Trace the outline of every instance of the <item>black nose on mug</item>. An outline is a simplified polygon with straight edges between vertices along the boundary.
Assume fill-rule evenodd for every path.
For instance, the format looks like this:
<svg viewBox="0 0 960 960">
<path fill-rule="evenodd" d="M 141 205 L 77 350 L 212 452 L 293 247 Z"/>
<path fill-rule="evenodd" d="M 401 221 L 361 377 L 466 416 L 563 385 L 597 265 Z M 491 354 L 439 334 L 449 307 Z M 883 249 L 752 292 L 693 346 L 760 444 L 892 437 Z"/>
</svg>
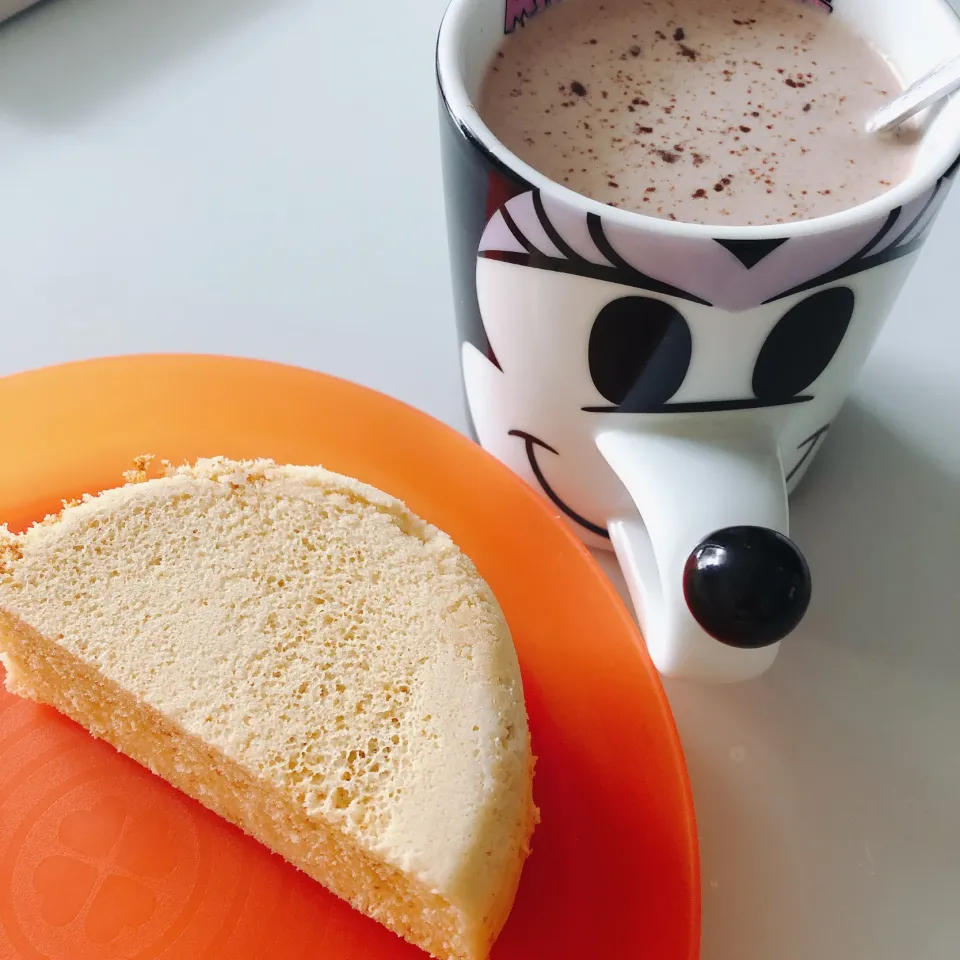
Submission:
<svg viewBox="0 0 960 960">
<path fill-rule="evenodd" d="M 790 539 L 775 531 L 757 526 L 739 526 L 720 530 L 707 537 L 692 551 L 685 565 L 683 577 L 684 596 L 690 612 L 703 629 L 717 640 L 734 647 L 754 649 L 770 645 L 784 638 L 799 624 L 807 609 L 811 594 L 811 580 L 808 566 L 803 556 Z"/>
</svg>

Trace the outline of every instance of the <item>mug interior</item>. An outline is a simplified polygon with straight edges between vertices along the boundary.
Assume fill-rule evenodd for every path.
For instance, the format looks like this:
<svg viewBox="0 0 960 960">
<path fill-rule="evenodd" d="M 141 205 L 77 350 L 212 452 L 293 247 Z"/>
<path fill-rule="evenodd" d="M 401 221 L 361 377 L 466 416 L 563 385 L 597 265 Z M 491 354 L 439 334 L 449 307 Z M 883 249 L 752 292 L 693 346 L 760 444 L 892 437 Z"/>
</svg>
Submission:
<svg viewBox="0 0 960 960">
<path fill-rule="evenodd" d="M 929 189 L 960 155 L 960 93 L 925 112 L 920 119 L 923 131 L 912 173 L 906 180 L 867 202 L 836 213 L 792 223 L 757 226 L 702 225 L 663 220 L 612 207 L 576 193 L 546 178 L 502 145 L 479 116 L 474 105 L 487 65 L 504 36 L 506 10 L 536 10 L 535 16 L 550 16 L 549 0 L 452 0 L 441 24 L 437 50 L 438 77 L 443 98 L 458 124 L 493 157 L 539 189 L 592 209 L 607 220 L 636 223 L 639 217 L 645 230 L 680 235 L 749 239 L 794 236 L 841 228 L 883 215 Z M 945 0 L 835 0 L 835 14 L 849 20 L 889 61 L 907 86 L 943 61 L 960 54 L 960 18 Z M 565 3 L 585 3 L 597 0 L 561 0 Z"/>
</svg>

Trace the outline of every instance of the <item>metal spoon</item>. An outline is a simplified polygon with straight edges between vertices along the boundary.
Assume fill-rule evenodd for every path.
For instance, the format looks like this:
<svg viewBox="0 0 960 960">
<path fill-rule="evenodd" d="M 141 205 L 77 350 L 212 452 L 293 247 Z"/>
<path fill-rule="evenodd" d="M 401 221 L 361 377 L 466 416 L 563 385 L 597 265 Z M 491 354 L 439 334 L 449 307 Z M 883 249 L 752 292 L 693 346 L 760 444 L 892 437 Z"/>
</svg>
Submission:
<svg viewBox="0 0 960 960">
<path fill-rule="evenodd" d="M 878 133 L 894 129 L 915 114 L 933 103 L 951 94 L 960 87 L 960 56 L 955 56 L 936 67 L 907 88 L 904 92 L 874 114 L 867 122 L 866 131 L 870 134 Z"/>
</svg>

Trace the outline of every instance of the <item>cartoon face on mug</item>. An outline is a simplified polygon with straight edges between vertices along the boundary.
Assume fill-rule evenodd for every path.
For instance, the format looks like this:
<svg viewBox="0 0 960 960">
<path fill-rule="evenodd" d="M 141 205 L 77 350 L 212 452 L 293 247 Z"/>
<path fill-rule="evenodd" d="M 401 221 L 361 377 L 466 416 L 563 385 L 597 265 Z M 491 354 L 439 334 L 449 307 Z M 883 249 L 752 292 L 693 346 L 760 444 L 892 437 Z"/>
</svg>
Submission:
<svg viewBox="0 0 960 960">
<path fill-rule="evenodd" d="M 594 438 L 605 425 L 631 423 L 649 429 L 668 422 L 677 430 L 679 418 L 767 418 L 777 434 L 788 485 L 798 482 L 842 401 L 852 372 L 862 363 L 890 307 L 883 299 L 887 285 L 863 280 L 868 271 L 907 271 L 946 193 L 942 180 L 924 196 L 882 218 L 828 234 L 782 240 L 729 241 L 648 233 L 576 209 L 531 189 L 501 204 L 487 223 L 478 250 L 475 281 L 483 329 L 461 347 L 468 404 L 481 444 L 546 495 L 590 545 L 608 545 L 606 521 L 631 508 L 629 497 L 598 451 Z"/>
</svg>

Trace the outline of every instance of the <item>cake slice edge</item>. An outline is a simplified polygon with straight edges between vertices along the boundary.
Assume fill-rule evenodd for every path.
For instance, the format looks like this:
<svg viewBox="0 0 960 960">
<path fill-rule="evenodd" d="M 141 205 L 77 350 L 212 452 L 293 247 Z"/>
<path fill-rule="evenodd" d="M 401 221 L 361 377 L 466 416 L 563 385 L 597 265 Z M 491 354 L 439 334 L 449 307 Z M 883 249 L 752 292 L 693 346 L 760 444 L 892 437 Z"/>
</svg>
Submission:
<svg viewBox="0 0 960 960">
<path fill-rule="evenodd" d="M 355 908 L 440 960 L 485 960 L 513 902 L 520 874 L 518 869 L 511 889 L 503 889 L 493 912 L 503 916 L 487 916 L 479 930 L 452 904 L 397 868 L 381 860 L 321 818 L 308 816 L 303 808 L 223 754 L 191 734 L 8 611 L 0 609 L 0 661 L 6 669 L 6 688 L 13 694 L 49 705 L 269 848 Z M 344 869 L 345 862 L 354 867 L 354 875 Z"/>
</svg>

